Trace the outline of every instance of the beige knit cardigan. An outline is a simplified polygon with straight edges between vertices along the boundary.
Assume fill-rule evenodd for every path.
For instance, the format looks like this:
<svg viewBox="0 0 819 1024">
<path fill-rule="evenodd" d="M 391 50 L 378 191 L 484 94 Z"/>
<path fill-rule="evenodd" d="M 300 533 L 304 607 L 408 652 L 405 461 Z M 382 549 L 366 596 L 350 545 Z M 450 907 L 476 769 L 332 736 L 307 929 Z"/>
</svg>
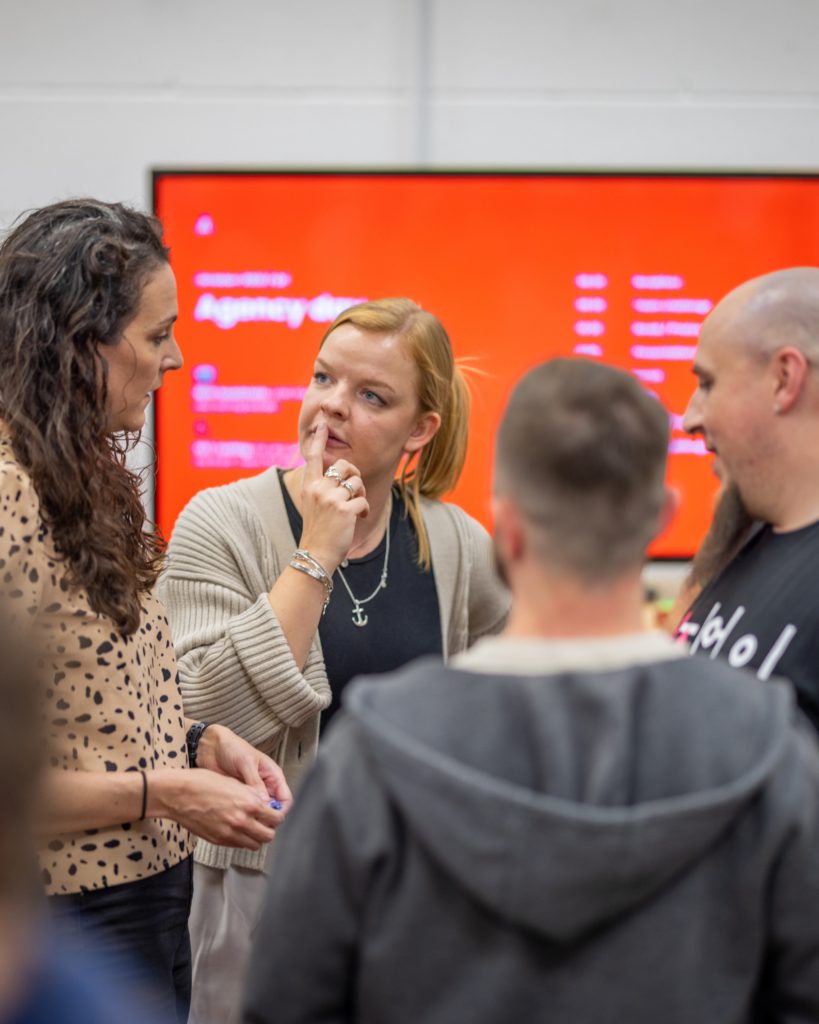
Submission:
<svg viewBox="0 0 819 1024">
<path fill-rule="evenodd" d="M 331 700 L 318 632 L 302 672 L 296 665 L 267 595 L 296 548 L 275 466 L 254 477 L 198 493 L 181 513 L 170 541 L 167 564 L 160 583 L 160 595 L 168 609 L 177 656 L 185 713 L 190 717 L 226 725 L 279 762 L 292 789 L 314 757 L 317 744 L 320 712 Z M 457 506 L 424 500 L 423 515 L 428 532 L 440 609 L 445 659 L 469 647 L 478 637 L 500 631 L 508 610 L 509 596 L 494 572 L 490 540 L 484 528 Z M 232 864 L 264 870 L 267 850 L 249 851 L 221 847 L 199 840 L 195 856 L 200 863 L 223 869 Z"/>
</svg>

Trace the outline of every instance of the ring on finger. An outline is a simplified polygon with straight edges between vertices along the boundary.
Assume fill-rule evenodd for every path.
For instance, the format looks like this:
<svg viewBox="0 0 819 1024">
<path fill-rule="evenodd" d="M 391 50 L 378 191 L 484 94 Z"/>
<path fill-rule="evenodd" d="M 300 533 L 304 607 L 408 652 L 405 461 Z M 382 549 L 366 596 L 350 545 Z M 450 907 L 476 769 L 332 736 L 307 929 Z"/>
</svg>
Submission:
<svg viewBox="0 0 819 1024">
<path fill-rule="evenodd" d="M 340 485 L 342 483 L 342 479 L 338 469 L 333 465 L 331 465 L 324 474 L 325 477 L 335 480 L 337 485 Z"/>
<path fill-rule="evenodd" d="M 353 498 L 355 495 L 355 491 L 354 487 L 349 480 L 344 480 L 339 484 L 348 491 L 350 498 Z"/>
</svg>

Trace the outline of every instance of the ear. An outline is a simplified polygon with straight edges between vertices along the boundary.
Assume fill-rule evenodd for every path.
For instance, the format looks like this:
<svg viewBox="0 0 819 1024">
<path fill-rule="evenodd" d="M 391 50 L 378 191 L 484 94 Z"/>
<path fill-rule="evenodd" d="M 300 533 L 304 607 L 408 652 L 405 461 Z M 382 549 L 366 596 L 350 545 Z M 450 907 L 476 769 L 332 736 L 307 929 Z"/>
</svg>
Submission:
<svg viewBox="0 0 819 1024">
<path fill-rule="evenodd" d="M 491 502 L 491 506 L 494 526 L 493 531 L 495 547 L 499 558 L 505 570 L 518 561 L 525 547 L 525 533 L 523 523 L 518 509 L 510 499 L 500 495 L 494 495 Z"/>
<path fill-rule="evenodd" d="M 441 416 L 436 412 L 425 412 L 417 420 L 404 445 L 404 451 L 409 455 L 417 453 L 430 442 L 437 432 L 441 424 Z"/>
<path fill-rule="evenodd" d="M 804 354 L 794 346 L 785 346 L 775 352 L 771 359 L 770 365 L 773 387 L 773 410 L 776 415 L 788 411 L 794 406 L 801 394 L 809 369 L 808 362 Z"/>
<path fill-rule="evenodd" d="M 674 487 L 666 487 L 664 501 L 658 519 L 655 537 L 658 536 L 668 528 L 674 519 L 681 504 L 681 496 L 679 490 Z"/>
</svg>

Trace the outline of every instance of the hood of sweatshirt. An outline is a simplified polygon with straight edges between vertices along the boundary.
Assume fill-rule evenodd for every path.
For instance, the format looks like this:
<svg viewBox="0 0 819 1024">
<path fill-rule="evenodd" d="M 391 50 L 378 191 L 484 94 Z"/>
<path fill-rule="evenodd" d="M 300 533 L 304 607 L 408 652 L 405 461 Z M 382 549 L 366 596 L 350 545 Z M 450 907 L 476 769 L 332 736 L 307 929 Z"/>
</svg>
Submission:
<svg viewBox="0 0 819 1024">
<path fill-rule="evenodd" d="M 375 773 L 420 845 L 470 898 L 506 919 L 558 942 L 570 942 L 636 909 L 709 853 L 760 792 L 781 760 L 789 740 L 794 704 L 787 684 L 761 683 L 722 664 L 698 658 L 662 660 L 601 671 L 569 670 L 531 675 L 466 671 L 428 658 L 391 678 L 363 679 L 348 691 L 344 706 Z"/>
</svg>

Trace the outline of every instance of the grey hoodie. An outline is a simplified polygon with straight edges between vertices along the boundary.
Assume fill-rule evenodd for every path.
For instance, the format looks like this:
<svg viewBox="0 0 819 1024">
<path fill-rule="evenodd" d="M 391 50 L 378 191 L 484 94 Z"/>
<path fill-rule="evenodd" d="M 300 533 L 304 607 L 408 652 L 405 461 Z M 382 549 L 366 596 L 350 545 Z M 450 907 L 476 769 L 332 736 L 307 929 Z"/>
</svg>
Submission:
<svg viewBox="0 0 819 1024">
<path fill-rule="evenodd" d="M 526 675 L 464 671 L 425 660 L 398 674 L 357 683 L 276 843 L 271 887 L 251 968 L 246 1022 L 331 1022 L 455 1024 L 526 1022 L 657 1024 L 819 1021 L 819 760 L 809 728 L 801 726 L 788 684 L 759 682 L 721 664 L 675 658 L 603 671 Z"/>
</svg>

